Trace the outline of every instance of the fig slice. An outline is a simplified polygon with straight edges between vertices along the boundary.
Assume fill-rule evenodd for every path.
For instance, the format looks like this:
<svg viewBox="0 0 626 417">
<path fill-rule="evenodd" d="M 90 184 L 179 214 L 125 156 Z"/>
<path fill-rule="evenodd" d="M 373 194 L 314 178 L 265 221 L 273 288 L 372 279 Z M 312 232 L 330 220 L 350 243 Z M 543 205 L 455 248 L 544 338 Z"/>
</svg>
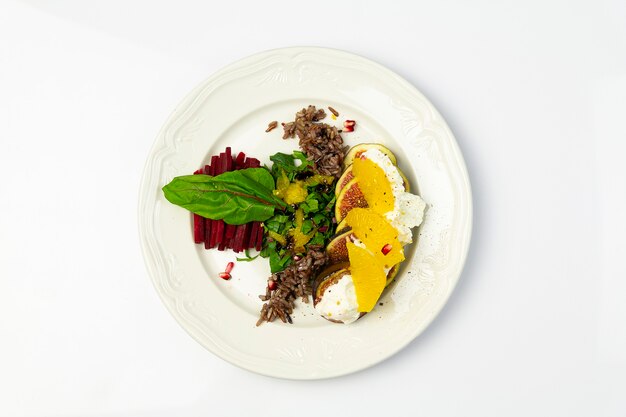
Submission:
<svg viewBox="0 0 626 417">
<path fill-rule="evenodd" d="M 377 149 L 389 157 L 391 161 L 394 165 L 397 165 L 397 160 L 394 154 L 386 147 L 380 144 L 370 143 L 363 143 L 354 146 L 349 150 L 344 159 L 344 167 L 347 167 L 353 163 L 355 158 L 360 157 L 361 154 L 371 149 Z"/>
<path fill-rule="evenodd" d="M 354 175 L 352 171 L 353 166 L 351 165 L 347 166 L 339 179 L 336 184 L 335 190 L 335 194 L 337 197 L 340 193 L 340 192 L 354 177 Z"/>
<path fill-rule="evenodd" d="M 387 274 L 385 287 L 389 286 L 397 275 L 399 271 L 400 267 L 400 263 L 398 263 L 391 268 Z"/>
<path fill-rule="evenodd" d="M 335 283 L 343 276 L 347 273 L 349 273 L 349 263 L 345 262 L 333 265 L 332 265 L 320 272 L 314 280 L 312 285 L 313 303 L 314 307 L 317 304 L 323 295 L 324 291 L 331 285 Z"/>
<path fill-rule="evenodd" d="M 350 229 L 346 231 L 337 235 L 330 241 L 326 248 L 326 251 L 328 255 L 328 260 L 330 264 L 334 264 L 348 261 L 348 255 L 346 243 L 352 233 Z"/>
<path fill-rule="evenodd" d="M 366 199 L 360 189 L 356 178 L 348 183 L 341 191 L 337 197 L 335 205 L 335 213 L 336 221 L 340 222 L 344 219 L 348 212 L 354 208 L 367 208 L 368 206 Z"/>
</svg>

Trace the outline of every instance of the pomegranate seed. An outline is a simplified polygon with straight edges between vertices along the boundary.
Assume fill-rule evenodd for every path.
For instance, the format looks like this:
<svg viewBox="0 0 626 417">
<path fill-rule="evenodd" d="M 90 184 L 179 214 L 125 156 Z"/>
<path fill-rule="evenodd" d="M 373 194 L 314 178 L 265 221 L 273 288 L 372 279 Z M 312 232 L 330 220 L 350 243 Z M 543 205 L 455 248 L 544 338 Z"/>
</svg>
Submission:
<svg viewBox="0 0 626 417">
<path fill-rule="evenodd" d="M 344 123 L 344 127 L 343 131 L 347 132 L 351 132 L 355 130 L 354 129 L 356 122 L 353 120 L 346 120 Z"/>
<path fill-rule="evenodd" d="M 294 261 L 299 261 L 301 258 L 301 256 L 299 255 L 294 255 L 293 258 Z"/>
<path fill-rule="evenodd" d="M 384 254 L 382 255 L 387 255 L 392 249 L 392 245 L 390 244 L 386 244 L 382 247 L 381 252 Z"/>
<path fill-rule="evenodd" d="M 229 280 L 231 279 L 231 275 L 229 273 L 225 272 L 221 272 L 220 274 L 219 272 L 219 277 L 225 280 Z"/>
<path fill-rule="evenodd" d="M 322 226 L 319 229 L 318 228 L 319 232 L 323 233 L 327 231 L 328 230 L 328 226 Z"/>
<path fill-rule="evenodd" d="M 270 291 L 272 291 L 276 289 L 277 285 L 276 281 L 272 280 L 269 280 L 268 283 L 268 287 Z"/>
<path fill-rule="evenodd" d="M 225 273 L 230 273 L 232 270 L 234 266 L 234 262 L 228 262 L 225 269 Z"/>
</svg>

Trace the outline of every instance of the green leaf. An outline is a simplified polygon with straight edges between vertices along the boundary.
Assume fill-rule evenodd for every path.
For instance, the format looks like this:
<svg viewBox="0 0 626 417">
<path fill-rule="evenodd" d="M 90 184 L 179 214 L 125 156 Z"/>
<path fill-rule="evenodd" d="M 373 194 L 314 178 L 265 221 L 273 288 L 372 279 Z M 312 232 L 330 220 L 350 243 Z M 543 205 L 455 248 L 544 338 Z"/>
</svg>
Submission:
<svg viewBox="0 0 626 417">
<path fill-rule="evenodd" d="M 313 237 L 308 243 L 307 246 L 310 245 L 324 245 L 325 241 L 325 239 L 324 234 L 317 232 Z"/>
<path fill-rule="evenodd" d="M 309 170 L 312 165 L 311 161 L 308 161 L 305 154 L 296 150 L 292 155 L 279 152 L 269 157 L 273 164 L 271 171 L 274 178 L 278 178 L 281 174 L 283 171 L 287 177 L 292 182 L 298 173 L 302 173 Z"/>
<path fill-rule="evenodd" d="M 268 230 L 278 233 L 280 233 L 281 223 L 272 219 L 268 219 L 270 220 L 265 221 L 265 228 Z"/>
<path fill-rule="evenodd" d="M 290 253 L 284 253 L 286 251 L 281 251 L 283 254 L 275 251 L 270 253 L 269 260 L 270 258 L 270 265 L 271 273 L 279 272 L 285 269 L 291 262 L 291 257 Z"/>
<path fill-rule="evenodd" d="M 306 169 L 310 166 L 312 166 L 312 162 L 308 160 L 306 155 L 303 152 L 299 151 L 294 151 L 293 154 L 294 158 L 300 161 L 301 161 L 301 165 L 297 168 L 302 171 Z"/>
<path fill-rule="evenodd" d="M 301 227 L 301 231 L 303 234 L 307 234 L 314 228 L 312 220 L 308 219 L 306 220 L 304 220 Z"/>
<path fill-rule="evenodd" d="M 275 164 L 277 164 L 285 166 L 295 166 L 294 161 L 294 156 L 280 152 L 270 156 L 270 160 Z"/>
<path fill-rule="evenodd" d="M 253 257 L 250 256 L 249 251 L 247 248 L 244 252 L 246 257 L 245 258 L 241 258 L 237 257 L 236 260 L 238 261 L 245 262 L 249 262 L 259 257 L 259 254 Z"/>
<path fill-rule="evenodd" d="M 239 173 L 250 180 L 258 182 L 262 187 L 271 192 L 274 190 L 275 186 L 274 180 L 270 173 L 264 168 L 248 168 L 221 174 L 216 177 L 221 177 L 227 174 L 231 174 L 236 177 Z"/>
<path fill-rule="evenodd" d="M 223 173 L 217 176 L 199 175 L 191 175 L 176 177 L 170 183 L 163 187 L 163 191 L 167 200 L 174 204 L 185 208 L 194 213 L 210 219 L 222 219 L 228 224 L 236 225 L 243 224 L 253 221 L 264 221 L 271 217 L 276 209 L 282 209 L 287 206 L 282 200 L 273 195 L 274 181 L 270 173 L 264 168 L 250 168 L 241 170 Z"/>
<path fill-rule="evenodd" d="M 313 194 L 309 194 L 305 200 L 301 205 L 302 208 L 305 214 L 306 213 L 315 212 L 319 210 L 319 204 L 317 199 L 316 198 L 317 194 L 315 193 L 311 193 Z"/>
<path fill-rule="evenodd" d="M 288 215 L 281 214 L 277 214 L 265 221 L 265 228 L 272 231 L 280 234 L 284 234 L 287 229 L 291 227 L 291 221 Z"/>
<path fill-rule="evenodd" d="M 332 197 L 325 207 L 326 212 L 327 211 L 331 211 L 334 208 L 336 200 L 336 197 L 333 193 Z"/>
<path fill-rule="evenodd" d="M 326 222 L 328 221 L 327 217 L 322 213 L 318 213 L 314 215 L 312 219 L 315 224 L 315 225 L 320 226 L 327 224 Z"/>
<path fill-rule="evenodd" d="M 269 242 L 265 241 L 264 246 L 261 252 L 260 251 L 260 256 L 264 258 L 268 258 L 272 252 L 276 251 L 276 243 L 275 241 Z"/>
</svg>

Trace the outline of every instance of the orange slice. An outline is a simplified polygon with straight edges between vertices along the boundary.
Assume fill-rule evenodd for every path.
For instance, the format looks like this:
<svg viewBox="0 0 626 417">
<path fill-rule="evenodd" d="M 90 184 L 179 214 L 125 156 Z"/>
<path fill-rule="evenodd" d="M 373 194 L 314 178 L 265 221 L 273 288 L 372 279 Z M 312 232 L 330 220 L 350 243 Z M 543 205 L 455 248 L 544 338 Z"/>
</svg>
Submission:
<svg viewBox="0 0 626 417">
<path fill-rule="evenodd" d="M 355 289 L 359 312 L 368 312 L 372 310 L 376 304 L 385 287 L 386 282 L 386 278 L 382 264 L 378 261 L 376 257 L 366 249 L 357 246 L 351 242 L 347 242 L 347 246 L 350 262 L 350 271 Z"/>
<path fill-rule="evenodd" d="M 394 198 L 391 186 L 384 172 L 380 166 L 368 159 L 356 158 L 353 163 L 352 173 L 358 181 L 359 187 L 367 202 L 368 206 L 378 213 L 383 214 L 388 212 L 394 209 Z"/>
<path fill-rule="evenodd" d="M 357 238 L 363 242 L 366 247 L 370 250 L 383 266 L 390 267 L 404 260 L 403 246 L 398 239 L 398 231 L 388 221 L 385 217 L 371 209 L 367 208 L 353 208 L 347 215 L 345 220 L 348 225 L 352 227 L 352 231 Z"/>
</svg>

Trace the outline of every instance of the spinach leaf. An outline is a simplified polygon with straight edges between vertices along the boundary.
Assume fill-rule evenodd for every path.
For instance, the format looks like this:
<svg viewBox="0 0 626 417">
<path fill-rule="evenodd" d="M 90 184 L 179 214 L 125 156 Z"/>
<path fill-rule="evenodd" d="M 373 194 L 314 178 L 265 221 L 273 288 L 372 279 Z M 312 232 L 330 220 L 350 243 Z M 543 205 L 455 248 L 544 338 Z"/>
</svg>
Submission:
<svg viewBox="0 0 626 417">
<path fill-rule="evenodd" d="M 294 156 L 292 155 L 287 154 L 279 152 L 271 156 L 270 155 L 270 160 L 276 165 L 291 166 L 295 166 L 294 160 Z"/>
<path fill-rule="evenodd" d="M 291 227 L 292 223 L 289 216 L 282 214 L 276 214 L 265 222 L 265 228 L 274 232 L 281 234 L 285 234 L 286 230 L 287 230 Z"/>
<path fill-rule="evenodd" d="M 303 210 L 304 213 L 307 214 L 313 212 L 317 212 L 319 208 L 319 203 L 317 199 L 318 195 L 317 193 L 312 193 L 307 196 L 305 200 L 300 206 Z"/>
<path fill-rule="evenodd" d="M 263 246 L 261 253 L 260 251 L 260 256 L 264 258 L 268 258 L 269 257 L 271 253 L 276 251 L 276 242 L 274 241 L 269 242 L 266 240 L 264 240 L 264 248 Z"/>
<path fill-rule="evenodd" d="M 308 245 L 324 245 L 325 241 L 325 238 L 323 233 L 317 232 L 313 237 L 308 243 Z"/>
<path fill-rule="evenodd" d="M 313 217 L 312 219 L 315 224 L 315 225 L 319 226 L 328 225 L 328 218 L 322 213 L 316 213 Z"/>
<path fill-rule="evenodd" d="M 273 163 L 271 171 L 274 178 L 278 179 L 283 171 L 287 177 L 292 182 L 296 176 L 296 175 L 310 170 L 312 163 L 306 159 L 306 155 L 301 152 L 295 151 L 292 155 L 279 152 L 271 156 L 270 159 Z"/>
<path fill-rule="evenodd" d="M 271 273 L 279 272 L 286 268 L 291 262 L 292 258 L 290 253 L 284 253 L 287 251 L 281 250 L 282 254 L 276 251 L 272 251 L 269 257 Z"/>
<path fill-rule="evenodd" d="M 191 175 L 176 177 L 170 183 L 163 187 L 163 191 L 167 200 L 201 216 L 212 219 L 222 219 L 228 224 L 236 225 L 243 224 L 253 221 L 264 221 L 271 217 L 276 209 L 283 209 L 287 206 L 282 200 L 273 195 L 274 180 L 270 173 L 264 168 L 250 168 L 223 173 L 217 176 L 199 175 Z"/>
<path fill-rule="evenodd" d="M 311 161 L 307 159 L 307 157 L 303 152 L 299 151 L 295 151 L 294 150 L 293 155 L 295 159 L 300 161 L 302 163 L 301 164 L 298 168 L 302 171 L 309 168 L 309 167 L 313 165 Z"/>
<path fill-rule="evenodd" d="M 306 220 L 304 220 L 301 227 L 301 233 L 306 234 L 308 234 L 313 228 L 313 224 L 312 220 L 308 219 Z"/>
</svg>

